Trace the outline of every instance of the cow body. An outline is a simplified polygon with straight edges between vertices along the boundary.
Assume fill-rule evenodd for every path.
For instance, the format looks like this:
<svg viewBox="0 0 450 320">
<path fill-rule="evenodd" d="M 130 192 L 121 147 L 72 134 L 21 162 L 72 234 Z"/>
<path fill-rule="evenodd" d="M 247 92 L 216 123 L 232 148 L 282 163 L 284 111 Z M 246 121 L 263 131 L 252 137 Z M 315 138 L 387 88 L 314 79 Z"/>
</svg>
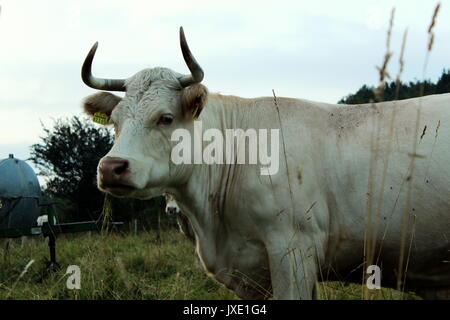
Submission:
<svg viewBox="0 0 450 320">
<path fill-rule="evenodd" d="M 368 229 L 374 232 L 375 258 L 373 262 L 381 266 L 384 286 L 395 287 L 403 236 L 404 264 L 409 256 L 406 288 L 439 287 L 449 286 L 448 256 L 450 233 L 450 179 L 449 172 L 450 156 L 448 151 L 450 94 L 374 105 L 337 106 L 290 99 L 277 99 L 282 126 L 276 122 L 277 112 L 272 98 L 247 100 L 212 95 L 201 119 L 213 127 L 221 123 L 226 123 L 226 119 L 216 119 L 218 115 L 226 115 L 228 119 L 239 119 L 241 123 L 227 123 L 227 127 L 248 128 L 283 127 L 286 162 L 280 161 L 280 172 L 273 176 L 261 177 L 257 166 L 244 165 L 196 166 L 189 182 L 182 188 L 170 189 L 176 196 L 181 210 L 189 216 L 198 238 L 198 251 L 208 271 L 244 298 L 261 297 L 269 291 L 274 279 L 279 281 L 274 290 L 279 298 L 310 297 L 315 279 L 322 280 L 346 279 L 360 282 L 363 270 L 357 268 L 363 263 L 365 239 Z M 429 131 L 420 139 L 425 124 Z M 419 123 L 415 123 L 420 108 Z M 392 144 L 388 153 L 389 140 Z"/>
<path fill-rule="evenodd" d="M 110 114 L 116 133 L 114 148 L 99 162 L 98 187 L 115 196 L 146 199 L 166 193 L 172 194 L 194 230 L 198 254 L 207 272 L 243 298 L 309 299 L 313 297 L 316 281 L 337 279 L 360 282 L 368 264 L 377 264 L 382 270 L 382 286 L 425 292 L 445 291 L 450 287 L 449 266 L 450 212 L 450 152 L 448 146 L 450 135 L 450 94 L 444 94 L 407 100 L 363 105 L 335 105 L 288 98 L 263 98 L 249 99 L 207 93 L 205 87 L 195 84 L 184 88 L 179 74 L 164 68 L 145 69 L 126 80 L 126 94 L 124 99 L 102 92 L 85 99 L 85 110 L 90 114 L 100 111 Z M 170 138 L 175 129 L 182 128 L 194 135 L 194 118 L 201 122 L 204 130 L 213 128 L 223 132 L 227 129 L 280 129 L 280 159 L 278 172 L 273 175 L 261 175 L 260 164 L 173 164 L 169 155 L 176 144 Z"/>
</svg>

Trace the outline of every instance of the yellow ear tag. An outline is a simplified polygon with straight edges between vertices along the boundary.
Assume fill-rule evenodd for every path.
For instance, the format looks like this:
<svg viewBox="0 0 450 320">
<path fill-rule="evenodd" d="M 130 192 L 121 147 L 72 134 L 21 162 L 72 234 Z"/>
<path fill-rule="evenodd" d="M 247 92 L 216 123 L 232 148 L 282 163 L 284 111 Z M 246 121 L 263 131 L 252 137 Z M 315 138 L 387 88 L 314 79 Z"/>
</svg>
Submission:
<svg viewBox="0 0 450 320">
<path fill-rule="evenodd" d="M 93 121 L 100 124 L 104 125 L 108 124 L 109 120 L 109 116 L 107 114 L 100 112 L 95 112 L 93 116 Z"/>
</svg>

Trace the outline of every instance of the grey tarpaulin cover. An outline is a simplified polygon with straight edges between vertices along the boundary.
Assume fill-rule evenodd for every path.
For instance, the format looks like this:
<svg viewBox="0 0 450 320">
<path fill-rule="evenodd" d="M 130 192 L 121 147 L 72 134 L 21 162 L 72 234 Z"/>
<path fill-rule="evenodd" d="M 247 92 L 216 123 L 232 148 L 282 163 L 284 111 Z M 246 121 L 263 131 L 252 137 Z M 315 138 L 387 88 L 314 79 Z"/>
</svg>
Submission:
<svg viewBox="0 0 450 320">
<path fill-rule="evenodd" d="M 8 158 L 0 160 L 0 229 L 15 228 L 24 228 L 36 225 L 36 220 L 40 213 L 39 204 L 41 193 L 38 179 L 34 171 L 25 161 L 17 159 L 12 154 Z"/>
</svg>

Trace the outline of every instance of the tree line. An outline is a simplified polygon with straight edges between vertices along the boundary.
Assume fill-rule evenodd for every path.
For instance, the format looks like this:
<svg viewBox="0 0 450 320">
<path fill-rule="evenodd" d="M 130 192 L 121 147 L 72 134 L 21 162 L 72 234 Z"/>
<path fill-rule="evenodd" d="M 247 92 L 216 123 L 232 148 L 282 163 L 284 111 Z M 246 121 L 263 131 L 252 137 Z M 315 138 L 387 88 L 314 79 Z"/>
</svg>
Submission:
<svg viewBox="0 0 450 320">
<path fill-rule="evenodd" d="M 383 95 L 381 100 L 384 101 L 400 100 L 428 95 L 446 93 L 450 92 L 450 70 L 444 70 L 436 83 L 432 82 L 431 80 L 415 81 L 410 81 L 406 83 L 401 82 L 397 85 L 396 81 L 386 82 L 385 85 Z M 350 94 L 338 101 L 339 104 L 361 104 L 365 103 L 376 102 L 377 100 L 375 96 L 375 87 L 366 85 L 363 85 L 356 93 Z"/>
</svg>

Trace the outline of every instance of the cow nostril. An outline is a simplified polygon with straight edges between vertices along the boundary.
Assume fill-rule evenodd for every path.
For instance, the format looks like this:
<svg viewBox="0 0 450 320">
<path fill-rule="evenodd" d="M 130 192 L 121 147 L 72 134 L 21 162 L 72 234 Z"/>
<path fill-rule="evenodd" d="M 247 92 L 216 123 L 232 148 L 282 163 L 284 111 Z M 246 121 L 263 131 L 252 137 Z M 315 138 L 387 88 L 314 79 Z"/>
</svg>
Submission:
<svg viewBox="0 0 450 320">
<path fill-rule="evenodd" d="M 128 161 L 124 160 L 126 161 L 121 162 L 119 165 L 114 168 L 114 173 L 117 175 L 122 175 L 128 168 Z"/>
</svg>

